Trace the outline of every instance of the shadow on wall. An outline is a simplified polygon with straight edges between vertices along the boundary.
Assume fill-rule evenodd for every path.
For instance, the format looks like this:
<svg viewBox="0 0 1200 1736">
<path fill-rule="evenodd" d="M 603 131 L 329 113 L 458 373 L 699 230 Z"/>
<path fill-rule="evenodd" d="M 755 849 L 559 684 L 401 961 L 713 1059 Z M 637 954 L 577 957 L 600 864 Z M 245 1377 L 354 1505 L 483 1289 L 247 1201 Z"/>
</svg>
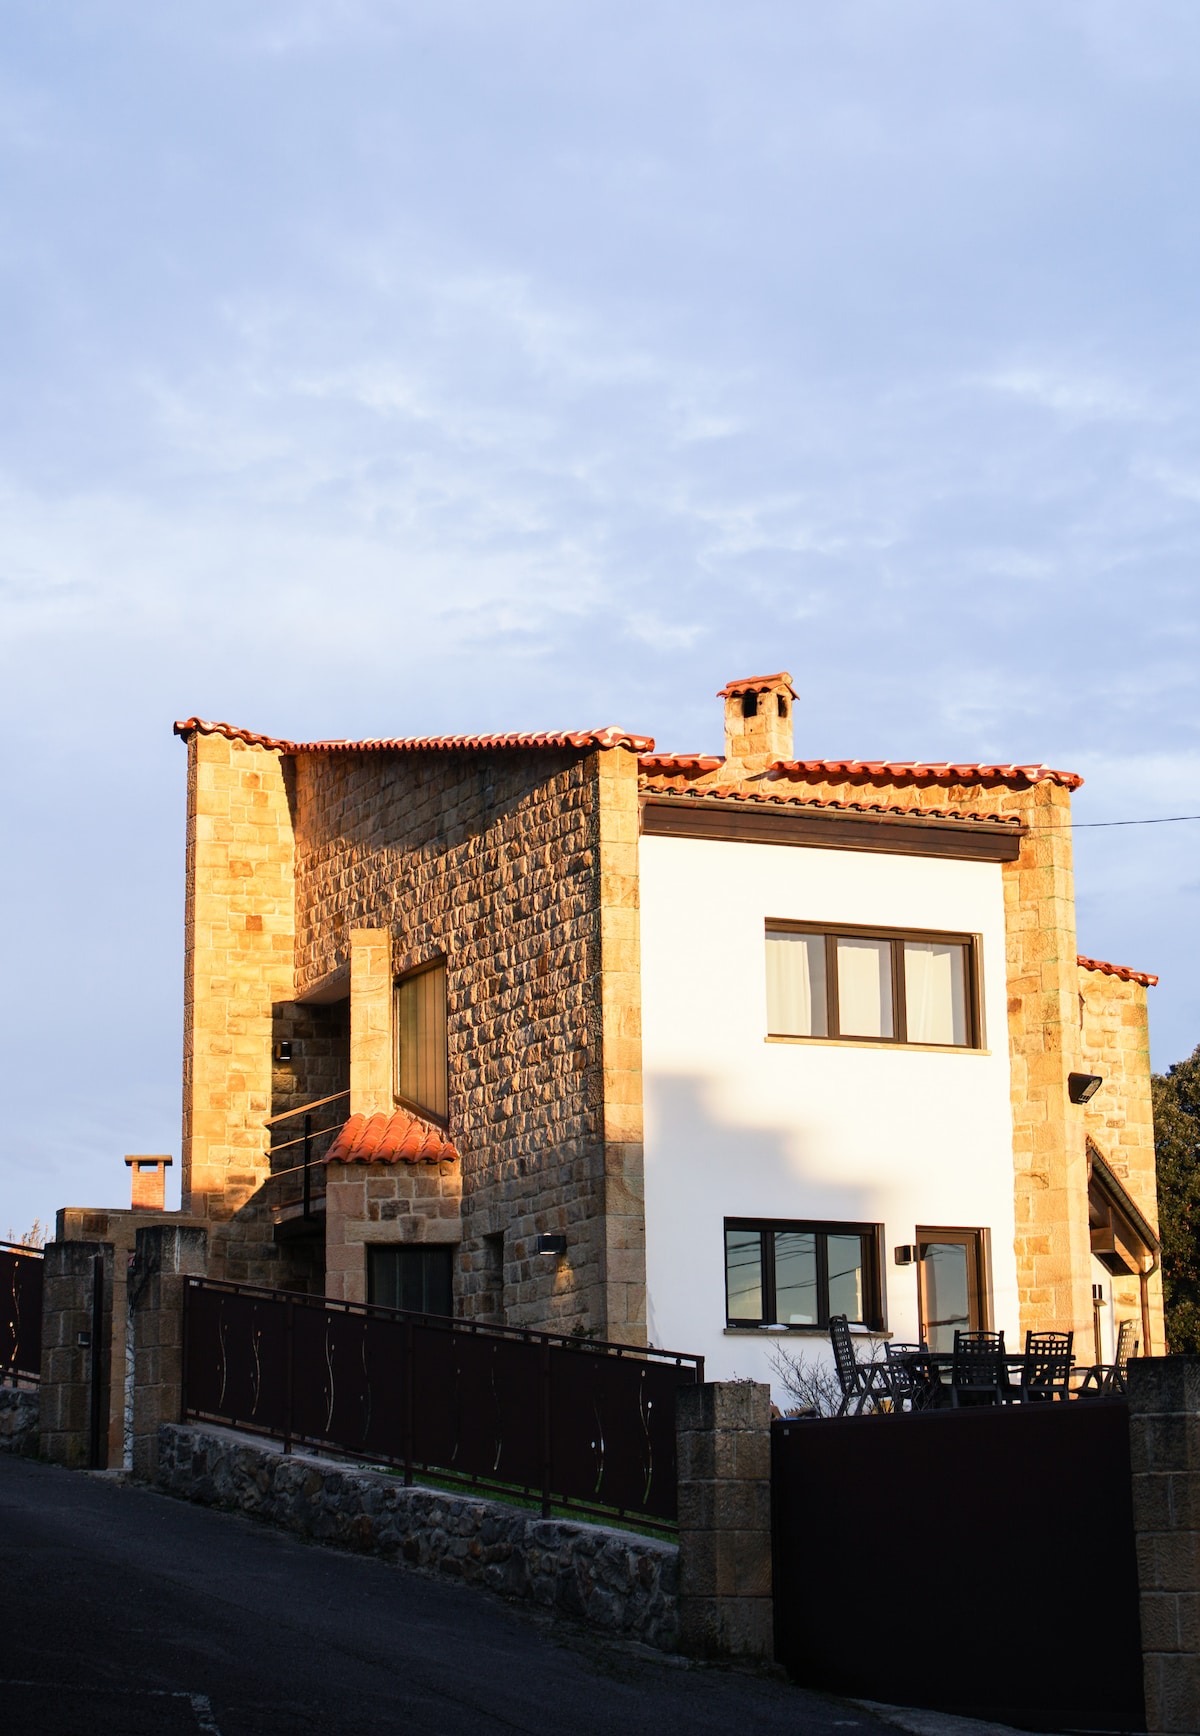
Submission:
<svg viewBox="0 0 1200 1736">
<path fill-rule="evenodd" d="M 672 1211 L 733 1216 L 767 1215 L 876 1221 L 886 1194 L 886 1179 L 874 1186 L 818 1175 L 808 1154 L 802 1111 L 798 1110 L 796 1125 L 786 1128 L 753 1127 L 731 1121 L 711 1107 L 712 1085 L 703 1074 L 645 1073 L 646 1194 L 660 1184 L 672 1189 Z"/>
</svg>

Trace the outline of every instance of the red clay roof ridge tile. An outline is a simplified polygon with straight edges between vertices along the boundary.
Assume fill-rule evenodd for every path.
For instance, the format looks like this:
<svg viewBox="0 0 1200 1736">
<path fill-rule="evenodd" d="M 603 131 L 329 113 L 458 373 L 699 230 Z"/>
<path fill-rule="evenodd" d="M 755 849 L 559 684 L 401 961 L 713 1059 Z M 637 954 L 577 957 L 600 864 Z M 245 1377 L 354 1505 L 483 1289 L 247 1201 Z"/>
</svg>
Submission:
<svg viewBox="0 0 1200 1736">
<path fill-rule="evenodd" d="M 584 731 L 466 735 L 400 738 L 334 739 L 310 741 L 298 741 L 259 734 L 220 722 L 193 717 L 174 723 L 174 733 L 185 738 L 193 733 L 221 735 L 227 739 L 277 752 L 321 754 L 363 752 L 476 751 L 500 751 L 510 749 L 605 749 L 623 747 L 638 753 L 653 751 L 654 739 L 613 725 Z"/>
<path fill-rule="evenodd" d="M 753 676 L 728 682 L 715 696 L 721 698 L 737 697 L 749 693 L 759 693 L 783 686 L 793 699 L 799 698 L 792 685 L 790 673 L 785 670 L 771 675 Z"/>
<path fill-rule="evenodd" d="M 1160 980 L 1157 975 L 1077 954 L 1077 965 L 1081 968 L 1113 976 L 1125 981 L 1137 983 L 1145 987 L 1156 986 Z"/>
<path fill-rule="evenodd" d="M 1041 782 L 1050 782 L 1071 790 L 1079 788 L 1084 780 L 1079 774 L 1054 769 L 1041 764 L 989 764 L 942 762 L 937 763 L 814 759 L 773 762 L 768 768 L 769 774 L 798 780 L 804 778 L 831 780 L 839 778 L 854 781 L 924 782 L 946 784 L 1008 784 L 1023 788 Z"/>
<path fill-rule="evenodd" d="M 389 1114 L 378 1112 L 369 1116 L 356 1112 L 343 1124 L 324 1159 L 324 1163 L 437 1163 L 457 1160 L 459 1154 L 444 1128 L 403 1107 L 398 1107 Z"/>
</svg>

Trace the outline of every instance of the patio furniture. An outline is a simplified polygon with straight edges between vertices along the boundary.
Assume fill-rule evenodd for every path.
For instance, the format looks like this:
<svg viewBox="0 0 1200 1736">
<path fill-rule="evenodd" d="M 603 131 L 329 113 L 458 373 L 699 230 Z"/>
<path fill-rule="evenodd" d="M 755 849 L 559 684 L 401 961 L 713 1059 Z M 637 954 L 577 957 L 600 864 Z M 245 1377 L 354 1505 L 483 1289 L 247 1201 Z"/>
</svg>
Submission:
<svg viewBox="0 0 1200 1736">
<path fill-rule="evenodd" d="M 1003 1332 L 979 1331 L 965 1332 L 956 1329 L 951 1368 L 951 1405 L 957 1408 L 982 1405 L 995 1405 L 1005 1402 L 1010 1396 L 1007 1359 Z"/>
<path fill-rule="evenodd" d="M 885 1367 L 888 1390 L 894 1412 L 899 1413 L 907 1406 L 909 1410 L 920 1410 L 936 1404 L 940 1388 L 937 1379 L 920 1360 L 927 1349 L 926 1344 L 889 1342 L 885 1346 Z"/>
<path fill-rule="evenodd" d="M 1114 1360 L 1111 1365 L 1098 1364 L 1085 1370 L 1079 1392 L 1080 1396 L 1125 1397 L 1127 1389 L 1127 1373 L 1129 1360 L 1137 1353 L 1134 1321 L 1126 1320 L 1119 1324 Z"/>
<path fill-rule="evenodd" d="M 1046 1331 L 1039 1333 L 1027 1330 L 1025 1350 L 1020 1367 L 1019 1399 L 1024 1402 L 1066 1401 L 1069 1397 L 1069 1381 L 1072 1359 L 1073 1332 Z"/>
<path fill-rule="evenodd" d="M 847 1315 L 831 1315 L 829 1323 L 830 1336 L 842 1398 L 836 1416 L 846 1416 L 853 1406 L 853 1415 L 860 1415 L 867 1405 L 878 1409 L 878 1400 L 889 1398 L 887 1369 L 881 1364 L 859 1362 L 855 1355 Z"/>
</svg>

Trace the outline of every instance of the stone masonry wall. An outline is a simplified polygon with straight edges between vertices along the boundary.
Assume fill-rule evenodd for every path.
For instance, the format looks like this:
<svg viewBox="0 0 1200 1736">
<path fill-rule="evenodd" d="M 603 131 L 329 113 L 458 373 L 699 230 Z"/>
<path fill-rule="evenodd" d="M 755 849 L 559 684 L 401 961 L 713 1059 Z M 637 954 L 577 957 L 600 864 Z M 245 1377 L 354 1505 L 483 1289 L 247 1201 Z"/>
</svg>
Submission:
<svg viewBox="0 0 1200 1736">
<path fill-rule="evenodd" d="M 185 971 L 184 1115 L 182 1173 L 184 1211 L 215 1224 L 231 1218 L 255 1195 L 269 1172 L 267 1118 L 272 1112 L 272 1044 L 276 1004 L 293 1000 L 293 846 L 288 763 L 279 754 L 218 735 L 192 733 L 189 742 Z M 214 1241 L 214 1274 L 221 1274 L 221 1244 Z"/>
<path fill-rule="evenodd" d="M 433 1164 L 331 1164 L 327 1166 L 326 1219 L 326 1295 L 343 1301 L 366 1302 L 366 1244 L 457 1243 L 461 1240 L 461 1166 L 447 1161 Z"/>
<path fill-rule="evenodd" d="M 644 1257 L 641 1247 L 641 1095 L 637 1000 L 628 990 L 636 965 L 636 867 L 624 859 L 636 848 L 636 759 L 631 753 L 525 749 L 506 753 L 346 753 L 300 756 L 296 779 L 296 990 L 300 995 L 346 979 L 351 929 L 390 930 L 396 974 L 436 957 L 446 956 L 451 1135 L 462 1157 L 463 1241 L 455 1306 L 468 1317 L 493 1312 L 492 1251 L 502 1237 L 505 1317 L 510 1323 L 644 1340 Z M 558 1262 L 534 1255 L 531 1242 L 538 1232 L 566 1233 L 569 1255 Z"/>
<path fill-rule="evenodd" d="M 1148 991 L 1144 985 L 1080 967 L 1078 975 L 1083 1071 L 1103 1076 L 1104 1084 L 1082 1113 L 1088 1134 L 1150 1224 L 1158 1230 L 1158 1211 L 1147 1009 Z M 1142 1338 L 1140 1288 L 1137 1278 L 1112 1278 L 1115 1317 L 1136 1320 Z M 1165 1348 L 1161 1274 L 1157 1272 L 1150 1278 L 1149 1295 L 1152 1343 L 1141 1352 L 1145 1355 L 1161 1354 Z"/>
<path fill-rule="evenodd" d="M 0 1388 L 0 1453 L 31 1457 L 37 1456 L 39 1448 L 39 1413 L 40 1395 L 36 1389 Z"/>
<path fill-rule="evenodd" d="M 540 1606 L 665 1650 L 674 1650 L 677 1637 L 678 1548 L 634 1533 L 579 1522 L 540 1518 L 527 1510 L 475 1496 L 404 1485 L 401 1477 L 281 1451 L 277 1446 L 217 1429 L 165 1424 L 160 1428 L 156 1482 L 163 1492 L 272 1523 L 312 1540 L 370 1554 Z"/>
</svg>

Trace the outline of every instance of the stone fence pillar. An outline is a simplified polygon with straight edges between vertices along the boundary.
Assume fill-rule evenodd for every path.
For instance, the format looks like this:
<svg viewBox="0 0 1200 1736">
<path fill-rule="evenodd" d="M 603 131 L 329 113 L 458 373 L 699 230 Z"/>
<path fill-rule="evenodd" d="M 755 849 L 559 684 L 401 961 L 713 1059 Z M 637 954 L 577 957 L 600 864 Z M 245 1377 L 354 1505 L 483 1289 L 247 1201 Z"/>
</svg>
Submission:
<svg viewBox="0 0 1200 1736">
<path fill-rule="evenodd" d="M 1129 1365 L 1130 1435 L 1134 1521 L 1137 1549 L 1147 1729 L 1154 1736 L 1193 1736 L 1200 1728 L 1200 1356 L 1179 1356 L 1134 1359 Z"/>
<path fill-rule="evenodd" d="M 680 1650 L 692 1656 L 769 1662 L 774 1656 L 771 1543 L 770 1387 L 748 1381 L 679 1387 L 676 1395 L 680 1572 Z"/>
<path fill-rule="evenodd" d="M 126 1408 L 126 1467 L 142 1480 L 152 1480 L 156 1471 L 159 1423 L 180 1421 L 182 1393 L 182 1330 L 184 1282 L 187 1276 L 204 1276 L 207 1262 L 207 1231 L 201 1227 L 155 1225 L 137 1229 L 135 1254 L 127 1289 L 129 1313 L 127 1339 L 130 1380 Z"/>
<path fill-rule="evenodd" d="M 38 1451 L 41 1457 L 71 1468 L 104 1468 L 106 1455 L 112 1296 L 113 1244 L 58 1240 L 45 1245 Z"/>
</svg>

